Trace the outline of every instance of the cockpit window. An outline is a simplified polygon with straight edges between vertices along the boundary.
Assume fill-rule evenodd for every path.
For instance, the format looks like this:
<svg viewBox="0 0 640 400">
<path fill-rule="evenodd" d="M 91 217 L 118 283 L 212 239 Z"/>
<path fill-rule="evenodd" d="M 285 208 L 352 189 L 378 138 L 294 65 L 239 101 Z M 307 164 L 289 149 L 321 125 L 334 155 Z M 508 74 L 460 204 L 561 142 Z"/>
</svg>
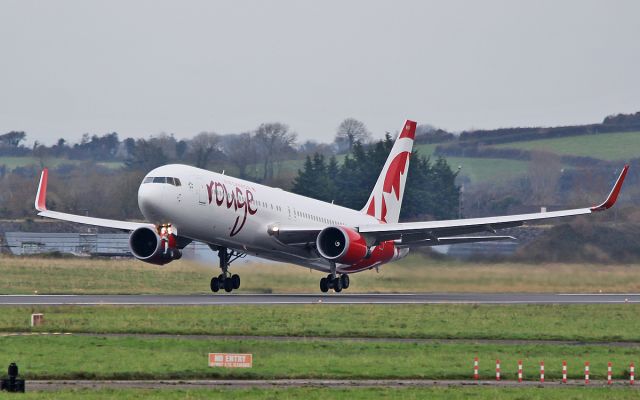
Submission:
<svg viewBox="0 0 640 400">
<path fill-rule="evenodd" d="M 147 177 L 143 180 L 143 184 L 150 183 L 165 183 L 170 184 L 174 186 L 181 186 L 181 182 L 178 178 L 170 177 Z"/>
</svg>

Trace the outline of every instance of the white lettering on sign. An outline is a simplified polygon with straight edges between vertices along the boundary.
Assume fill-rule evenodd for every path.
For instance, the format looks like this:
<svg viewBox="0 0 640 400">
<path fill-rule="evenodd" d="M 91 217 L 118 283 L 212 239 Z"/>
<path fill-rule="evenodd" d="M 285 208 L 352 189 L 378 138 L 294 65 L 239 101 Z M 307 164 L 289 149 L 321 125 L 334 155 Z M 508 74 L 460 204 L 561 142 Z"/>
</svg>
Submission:
<svg viewBox="0 0 640 400">
<path fill-rule="evenodd" d="M 209 353 L 209 367 L 236 368 L 252 368 L 252 354 L 241 354 L 219 353 Z"/>
</svg>

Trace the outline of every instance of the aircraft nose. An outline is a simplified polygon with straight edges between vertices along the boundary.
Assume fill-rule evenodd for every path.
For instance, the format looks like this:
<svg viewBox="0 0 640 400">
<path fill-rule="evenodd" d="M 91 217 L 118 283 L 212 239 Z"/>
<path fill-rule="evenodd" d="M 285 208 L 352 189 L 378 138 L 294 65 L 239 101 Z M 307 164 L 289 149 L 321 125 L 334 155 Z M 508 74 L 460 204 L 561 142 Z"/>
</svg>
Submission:
<svg viewBox="0 0 640 400">
<path fill-rule="evenodd" d="M 154 223 L 161 223 L 162 211 L 162 192 L 161 194 L 162 185 L 155 185 L 151 183 L 146 184 L 144 183 L 139 187 L 138 194 L 138 202 L 140 210 L 147 220 Z"/>
</svg>

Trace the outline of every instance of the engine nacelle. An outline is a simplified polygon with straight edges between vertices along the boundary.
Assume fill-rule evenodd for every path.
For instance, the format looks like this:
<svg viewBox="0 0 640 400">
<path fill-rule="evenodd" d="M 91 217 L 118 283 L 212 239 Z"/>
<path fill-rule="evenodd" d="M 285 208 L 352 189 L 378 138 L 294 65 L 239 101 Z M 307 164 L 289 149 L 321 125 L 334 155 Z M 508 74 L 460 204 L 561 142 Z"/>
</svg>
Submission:
<svg viewBox="0 0 640 400">
<path fill-rule="evenodd" d="M 129 239 L 129 246 L 132 254 L 139 260 L 153 264 L 162 265 L 181 258 L 182 254 L 178 248 L 169 249 L 166 253 L 163 247 L 162 240 L 156 231 L 147 227 L 140 227 L 132 232 Z"/>
<path fill-rule="evenodd" d="M 316 246 L 319 254 L 324 258 L 330 261 L 343 264 L 354 264 L 368 256 L 369 250 L 365 240 L 358 232 L 351 228 L 345 227 L 337 227 L 334 226 L 323 229 L 318 235 L 316 241 Z"/>
</svg>

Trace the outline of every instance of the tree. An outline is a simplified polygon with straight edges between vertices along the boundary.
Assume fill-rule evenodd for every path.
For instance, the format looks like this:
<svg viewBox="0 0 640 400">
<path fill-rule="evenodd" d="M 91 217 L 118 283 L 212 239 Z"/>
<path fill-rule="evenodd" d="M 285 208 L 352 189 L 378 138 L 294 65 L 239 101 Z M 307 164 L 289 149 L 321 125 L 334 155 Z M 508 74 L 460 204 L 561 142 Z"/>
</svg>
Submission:
<svg viewBox="0 0 640 400">
<path fill-rule="evenodd" d="M 329 202 L 333 199 L 333 192 L 330 178 L 324 156 L 316 152 L 313 157 L 307 156 L 303 170 L 298 170 L 298 175 L 294 180 L 292 191 L 295 193 Z"/>
<path fill-rule="evenodd" d="M 394 143 L 388 134 L 385 139 L 367 147 L 362 146 L 359 142 L 355 143 L 351 153 L 346 156 L 343 165 L 339 166 L 336 159 L 332 157 L 327 166 L 322 155 L 317 154 L 312 158 L 308 156 L 303 169 L 299 171 L 294 183 L 293 192 L 325 201 L 335 200 L 335 203 L 354 209 L 362 209 L 371 192 Z M 454 218 L 457 214 L 460 188 L 454 183 L 458 172 L 454 172 L 443 158 L 438 158 L 434 163 L 414 151 L 411 158 L 401 213 L 402 220 L 421 218 Z"/>
<path fill-rule="evenodd" d="M 534 205 L 546 206 L 555 205 L 556 194 L 558 190 L 560 178 L 562 174 L 562 165 L 560 156 L 554 153 L 542 151 L 531 151 L 531 158 L 528 169 L 528 175 L 531 191 L 530 202 Z"/>
<path fill-rule="evenodd" d="M 140 139 L 135 142 L 135 146 L 129 159 L 125 163 L 128 168 L 137 170 L 148 171 L 167 163 L 167 158 L 162 148 L 151 140 Z"/>
<path fill-rule="evenodd" d="M 189 144 L 191 154 L 193 154 L 195 161 L 195 166 L 199 168 L 206 168 L 209 163 L 211 155 L 220 151 L 219 146 L 219 137 L 216 133 L 202 132 L 194 137 Z"/>
<path fill-rule="evenodd" d="M 255 143 L 252 136 L 249 132 L 239 134 L 222 136 L 222 148 L 227 160 L 238 168 L 240 178 L 245 179 L 248 177 L 247 168 L 251 163 L 255 164 L 257 157 Z"/>
<path fill-rule="evenodd" d="M 6 147 L 15 148 L 20 146 L 20 143 L 26 140 L 26 133 L 22 131 L 12 131 L 7 133 L 0 136 L 0 147 Z"/>
<path fill-rule="evenodd" d="M 289 131 L 289 127 L 283 123 L 265 123 L 260 125 L 257 129 L 254 136 L 258 156 L 261 158 L 263 169 L 263 182 L 274 177 L 274 163 L 281 160 L 285 154 L 293 151 L 292 147 L 295 143 L 297 135 Z"/>
<path fill-rule="evenodd" d="M 369 141 L 371 135 L 364 123 L 353 118 L 347 118 L 338 126 L 334 142 L 335 142 L 339 150 L 346 150 L 350 152 L 356 142 L 365 143 Z"/>
</svg>

